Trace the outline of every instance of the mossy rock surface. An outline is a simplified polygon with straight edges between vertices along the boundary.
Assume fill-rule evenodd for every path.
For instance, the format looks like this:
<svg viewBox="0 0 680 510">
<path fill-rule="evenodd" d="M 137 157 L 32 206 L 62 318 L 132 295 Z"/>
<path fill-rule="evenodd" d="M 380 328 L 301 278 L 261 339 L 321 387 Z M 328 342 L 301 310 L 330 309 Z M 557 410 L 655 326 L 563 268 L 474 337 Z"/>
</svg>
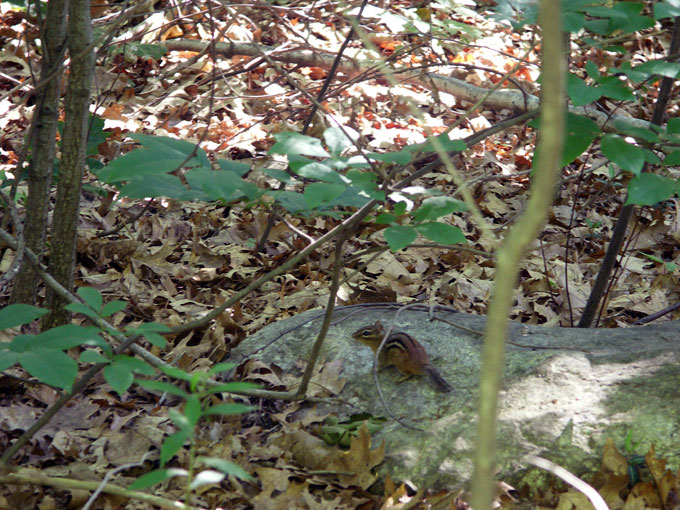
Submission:
<svg viewBox="0 0 680 510">
<path fill-rule="evenodd" d="M 599 470 L 604 442 L 610 437 L 622 452 L 627 434 L 631 433 L 638 453 L 644 455 L 652 444 L 674 471 L 680 467 L 680 404 L 679 377 L 680 323 L 675 321 L 629 329 L 571 329 L 510 324 L 512 346 L 508 345 L 500 405 L 498 450 L 499 478 L 517 485 L 536 478 L 536 472 L 527 472 L 522 459 L 526 454 L 541 455 L 579 475 Z M 433 488 L 462 486 L 470 479 L 476 428 L 477 385 L 482 342 L 477 336 L 440 321 L 430 321 L 427 311 L 405 310 L 397 318 L 395 330 L 409 333 L 426 347 L 432 363 L 455 388 L 450 394 L 437 392 L 426 378 L 415 377 L 397 385 L 400 375 L 394 368 L 384 369 L 378 376 L 385 399 L 392 413 L 423 432 L 406 428 L 389 418 L 384 428 L 374 436 L 374 444 L 386 440 L 386 462 L 381 468 L 395 479 L 410 480 L 419 486 Z M 331 327 L 322 349 L 322 360 L 340 362 L 345 385 L 339 397 L 346 403 L 321 406 L 322 411 L 336 413 L 340 418 L 361 412 L 388 417 L 372 379 L 372 351 L 351 338 L 352 332 L 379 319 L 386 327 L 393 321 L 396 309 L 363 308 L 359 310 L 339 307 L 336 318 L 348 317 Z M 253 358 L 278 365 L 287 373 L 300 373 L 300 360 L 307 359 L 323 318 L 307 322 L 317 312 L 311 311 L 274 323 L 248 338 L 230 355 L 233 360 Z M 436 316 L 471 330 L 483 331 L 486 319 L 468 314 L 437 312 Z"/>
</svg>

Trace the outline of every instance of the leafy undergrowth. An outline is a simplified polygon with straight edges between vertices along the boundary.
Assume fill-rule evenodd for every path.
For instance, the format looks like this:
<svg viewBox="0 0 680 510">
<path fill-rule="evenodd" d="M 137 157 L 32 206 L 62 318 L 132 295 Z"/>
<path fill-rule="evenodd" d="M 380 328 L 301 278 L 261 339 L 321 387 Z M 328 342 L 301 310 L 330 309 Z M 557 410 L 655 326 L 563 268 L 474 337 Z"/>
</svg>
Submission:
<svg viewBox="0 0 680 510">
<path fill-rule="evenodd" d="M 607 440 L 603 451 L 601 469 L 588 481 L 597 491 L 609 509 L 658 508 L 676 507 L 678 499 L 678 483 L 680 479 L 680 472 L 674 473 L 666 467 L 666 461 L 657 458 L 653 446 L 644 457 L 639 455 L 624 455 L 616 447 L 611 440 Z M 556 508 L 560 510 L 569 510 L 592 509 L 594 505 L 586 494 L 560 481 L 552 484 L 549 488 L 533 499 L 539 508 Z M 515 505 L 511 502 L 516 495 L 501 496 L 502 507 L 511 508 Z M 532 488 L 526 487 L 519 492 L 527 499 Z"/>
<path fill-rule="evenodd" d="M 300 129 L 309 110 L 310 100 L 287 82 L 281 67 L 312 96 L 318 93 L 328 70 L 266 63 L 250 68 L 253 59 L 238 56 L 215 61 L 191 51 L 155 54 L 153 48 L 116 42 L 98 63 L 97 115 L 103 120 L 100 129 L 107 133 L 91 155 L 93 173 L 86 174 L 79 227 L 77 285 L 95 288 L 109 300 L 122 299 L 129 305 L 110 319 L 114 326 L 129 327 L 153 321 L 173 327 L 202 316 L 251 282 L 281 264 L 341 221 L 331 216 L 287 217 L 276 222 L 260 252 L 255 250 L 271 214 L 267 203 L 250 206 L 156 199 L 151 202 L 119 198 L 96 179 L 96 168 L 133 148 L 127 133 L 141 132 L 199 141 L 208 154 L 253 164 L 245 179 L 265 187 L 279 184 L 261 170 L 278 164 L 267 153 L 277 132 Z M 385 497 L 366 491 L 376 480 L 373 469 L 385 455 L 362 428 L 346 451 L 325 444 L 317 434 L 326 416 L 297 417 L 300 404 L 251 400 L 257 411 L 212 421 L 201 430 L 196 452 L 229 459 L 258 478 L 257 484 L 230 478 L 222 485 L 204 485 L 197 493 L 200 503 L 211 508 L 395 508 L 414 494 L 385 480 Z M 524 262 L 513 318 L 522 322 L 568 326 L 579 316 L 620 208 L 626 178 L 598 167 L 597 147 L 566 168 L 549 223 L 536 246 Z M 147 457 L 147 464 L 116 475 L 111 482 L 125 487 L 157 459 L 160 442 L 174 430 L 167 408 L 181 408 L 181 402 L 137 387 L 118 398 L 100 378 L 35 436 L 19 461 L 51 476 L 98 480 L 111 470 Z M 432 300 L 465 312 L 485 314 L 494 275 L 493 254 L 465 215 L 452 215 L 447 221 L 463 230 L 470 248 L 416 246 L 394 253 L 386 249 L 380 225 L 367 223 L 347 245 L 341 303 Z M 530 35 L 521 38 L 472 9 L 421 8 L 413 2 L 392 2 L 393 19 L 365 18 L 365 27 L 382 56 L 404 65 L 423 66 L 439 72 L 456 64 L 472 64 L 505 72 L 524 58 L 517 75 L 529 92 L 535 92 L 538 66 Z M 337 52 L 346 30 L 346 21 L 331 5 L 257 8 L 246 4 L 206 13 L 193 6 L 177 21 L 175 11 L 162 8 L 125 24 L 116 39 L 145 43 L 181 38 L 206 40 L 221 30 L 231 41 L 252 41 L 276 47 L 314 46 L 318 51 Z M 388 153 L 442 132 L 462 115 L 466 108 L 451 95 L 363 76 L 334 84 L 311 133 L 316 135 L 335 120 L 360 132 L 365 148 Z M 331 246 L 313 253 L 306 262 L 249 295 L 209 326 L 169 338 L 168 349 L 150 348 L 165 360 L 189 372 L 205 370 L 223 359 L 242 338 L 268 324 L 326 304 L 332 259 Z M 673 261 L 678 257 L 675 209 L 669 204 L 642 211 L 602 325 L 624 326 L 677 300 Z M 526 200 L 535 132 L 519 125 L 485 140 L 453 161 L 471 184 L 477 204 L 499 236 L 521 211 Z M 14 86 L 31 78 L 28 62 L 38 59 L 35 19 L 2 3 L 2 38 L 15 53 L 2 64 L 0 111 L 0 171 L 13 173 L 34 108 L 34 93 Z M 0 443 L 3 449 L 59 397 L 56 390 L 3 376 L 0 406 Z M 0 492 L 0 508 L 79 507 L 90 493 L 72 489 L 44 489 L 18 484 Z M 652 481 L 629 490 L 620 466 L 601 483 L 612 508 L 663 507 L 669 490 L 654 499 Z M 468 45 L 449 39 L 435 52 L 430 41 L 404 32 L 399 18 L 421 23 L 426 17 L 476 44 Z M 273 389 L 293 389 L 298 381 L 273 367 L 251 362 L 239 368 L 242 379 Z M 463 137 L 508 117 L 508 112 L 480 109 L 452 131 L 452 137 Z M 585 507 L 583 498 L 560 487 L 550 494 L 536 495 L 519 488 L 521 496 L 554 508 Z M 457 188 L 445 170 L 428 174 L 414 183 L 454 196 Z M 490 87 L 500 79 L 496 73 L 463 67 L 454 74 L 476 85 Z M 574 57 L 577 68 L 589 61 L 614 66 L 622 56 L 593 48 Z M 342 390 L 342 379 L 331 363 L 316 373 L 333 396 Z M 434 503 L 465 508 L 457 493 L 440 493 L 412 505 L 418 509 Z M 649 58 L 662 51 L 662 43 L 643 33 L 631 43 L 630 52 L 644 48 Z M 652 455 L 647 461 L 656 482 L 677 487 L 677 478 L 666 474 Z M 125 499 L 105 494 L 98 502 L 101 508 L 123 508 Z M 168 498 L 179 498 L 185 488 L 173 480 L 162 491 Z M 182 449 L 172 463 L 185 466 L 188 454 Z M 351 55 L 359 54 L 366 44 L 354 42 Z M 407 101 L 415 103 L 422 117 L 414 117 Z M 104 18 L 116 10 L 108 7 L 95 14 Z M 0 267 L 4 272 L 12 256 L 6 255 Z M 16 368 L 9 375 L 26 376 Z M 502 506 L 515 505 L 509 497 Z"/>
</svg>

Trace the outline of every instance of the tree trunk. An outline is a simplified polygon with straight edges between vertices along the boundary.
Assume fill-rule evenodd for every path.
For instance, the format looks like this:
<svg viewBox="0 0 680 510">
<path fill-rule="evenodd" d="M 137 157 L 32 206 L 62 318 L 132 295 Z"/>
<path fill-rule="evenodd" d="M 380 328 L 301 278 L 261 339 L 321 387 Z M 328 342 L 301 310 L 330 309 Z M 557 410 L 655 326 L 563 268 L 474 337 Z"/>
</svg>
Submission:
<svg viewBox="0 0 680 510">
<path fill-rule="evenodd" d="M 25 142 L 31 144 L 30 160 L 28 168 L 28 196 L 26 204 L 25 236 L 26 246 L 39 256 L 44 253 L 49 205 L 49 198 L 54 164 L 61 83 L 61 72 L 48 80 L 42 88 L 38 87 L 37 102 L 32 122 L 36 124 L 33 138 Z M 41 39 L 44 53 L 40 77 L 41 85 L 62 62 L 66 28 L 66 0 L 49 0 L 47 8 L 46 18 L 41 31 Z M 15 303 L 35 303 L 39 278 L 33 266 L 25 260 L 14 282 L 10 302 Z"/>
<path fill-rule="evenodd" d="M 71 60 L 68 87 L 65 100 L 65 110 L 66 114 L 62 145 L 62 153 L 53 223 L 51 251 L 49 265 L 49 273 L 68 290 L 72 290 L 75 270 L 75 253 L 81 185 L 86 155 L 86 148 L 89 129 L 89 112 L 90 98 L 95 62 L 89 0 L 70 0 L 68 28 L 69 32 L 68 47 Z M 42 324 L 44 329 L 67 323 L 70 318 L 69 314 L 63 307 L 68 303 L 48 288 L 46 296 L 47 305 L 51 311 Z"/>
</svg>

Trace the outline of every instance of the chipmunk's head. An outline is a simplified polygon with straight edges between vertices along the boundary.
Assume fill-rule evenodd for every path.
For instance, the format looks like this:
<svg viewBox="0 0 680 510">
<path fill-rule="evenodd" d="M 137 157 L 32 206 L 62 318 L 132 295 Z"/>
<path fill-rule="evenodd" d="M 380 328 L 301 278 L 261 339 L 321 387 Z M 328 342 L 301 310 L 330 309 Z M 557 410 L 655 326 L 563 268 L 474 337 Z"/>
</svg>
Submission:
<svg viewBox="0 0 680 510">
<path fill-rule="evenodd" d="M 374 324 L 367 326 L 361 328 L 353 333 L 352 336 L 355 340 L 367 342 L 381 341 L 384 336 L 385 331 L 380 321 L 378 319 Z"/>
</svg>

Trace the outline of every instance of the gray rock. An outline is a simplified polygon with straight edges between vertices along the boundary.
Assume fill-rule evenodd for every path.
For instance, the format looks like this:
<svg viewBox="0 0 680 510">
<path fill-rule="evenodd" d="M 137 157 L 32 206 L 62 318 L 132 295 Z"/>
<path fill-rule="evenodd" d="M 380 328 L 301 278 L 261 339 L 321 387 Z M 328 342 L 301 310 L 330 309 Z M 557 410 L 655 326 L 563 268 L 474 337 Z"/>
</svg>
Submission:
<svg viewBox="0 0 680 510">
<path fill-rule="evenodd" d="M 525 454 L 541 455 L 579 475 L 599 470 L 603 445 L 611 437 L 622 453 L 628 433 L 636 444 L 635 453 L 644 455 L 652 444 L 673 470 L 680 466 L 680 404 L 678 355 L 680 322 L 667 322 L 630 329 L 569 329 L 511 324 L 511 341 L 517 344 L 508 346 L 500 408 L 498 449 L 499 479 L 521 486 L 524 480 L 535 486 L 541 475 L 521 462 Z M 410 334 L 426 347 L 432 363 L 456 389 L 448 394 L 437 392 L 426 378 L 415 377 L 396 385 L 400 375 L 392 366 L 377 374 L 386 400 L 393 414 L 423 431 L 409 430 L 391 419 L 374 438 L 374 445 L 386 440 L 386 461 L 381 468 L 395 479 L 411 481 L 417 485 L 432 488 L 461 486 L 470 479 L 476 428 L 477 382 L 482 341 L 476 336 L 441 321 L 429 321 L 427 311 L 406 310 L 399 315 L 395 329 Z M 386 327 L 393 321 L 395 310 L 341 307 L 335 314 L 338 318 L 355 313 L 330 329 L 322 351 L 323 360 L 343 360 L 346 385 L 340 396 L 346 403 L 322 407 L 343 417 L 359 412 L 388 417 L 371 377 L 372 352 L 351 338 L 351 333 L 379 318 Z M 244 340 L 232 354 L 231 359 L 257 358 L 280 366 L 285 371 L 299 371 L 295 363 L 307 358 L 321 323 L 320 317 L 271 342 L 273 338 L 312 317 L 314 310 L 271 325 Z M 436 312 L 436 316 L 472 330 L 483 331 L 485 318 L 460 313 Z"/>
</svg>

